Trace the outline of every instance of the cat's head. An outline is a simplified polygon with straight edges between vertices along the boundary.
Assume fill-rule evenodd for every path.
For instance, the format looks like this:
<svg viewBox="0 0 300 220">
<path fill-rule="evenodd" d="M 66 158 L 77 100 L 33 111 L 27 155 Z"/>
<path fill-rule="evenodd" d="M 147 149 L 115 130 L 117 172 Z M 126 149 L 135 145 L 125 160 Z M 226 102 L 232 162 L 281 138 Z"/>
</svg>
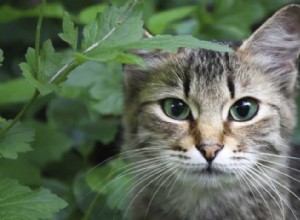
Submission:
<svg viewBox="0 0 300 220">
<path fill-rule="evenodd" d="M 125 67 L 124 83 L 125 91 L 125 107 L 124 122 L 127 148 L 134 149 L 139 158 L 145 159 L 145 165 L 157 170 L 157 176 L 161 172 L 178 175 L 179 179 L 198 181 L 200 186 L 202 182 L 221 184 L 228 179 L 249 178 L 256 175 L 261 178 L 265 178 L 263 172 L 277 174 L 273 169 L 282 168 L 285 162 L 285 156 L 288 152 L 288 140 L 296 121 L 294 99 L 297 77 L 297 67 L 296 62 L 300 48 L 300 7 L 296 5 L 291 5 L 282 9 L 273 16 L 233 53 L 224 53 L 200 49 L 181 49 L 175 54 L 160 52 L 139 52 L 148 65 L 146 69 L 130 66 Z"/>
</svg>

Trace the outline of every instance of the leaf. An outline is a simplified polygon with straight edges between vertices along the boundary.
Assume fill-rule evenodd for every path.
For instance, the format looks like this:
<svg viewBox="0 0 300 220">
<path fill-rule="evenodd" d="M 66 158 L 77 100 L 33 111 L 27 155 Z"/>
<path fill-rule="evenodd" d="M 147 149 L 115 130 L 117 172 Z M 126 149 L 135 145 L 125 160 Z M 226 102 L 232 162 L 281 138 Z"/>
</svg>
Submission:
<svg viewBox="0 0 300 220">
<path fill-rule="evenodd" d="M 139 1 L 133 1 L 120 8 L 114 6 L 110 6 L 105 9 L 102 14 L 98 14 L 97 18 L 92 22 L 85 27 L 83 33 L 84 37 L 82 46 L 84 53 L 94 52 L 93 50 L 104 47 L 110 47 L 114 46 L 121 45 L 141 39 L 144 32 L 143 26 L 142 15 L 142 8 L 138 2 Z"/>
<path fill-rule="evenodd" d="M 80 173 L 79 172 L 75 179 L 73 186 L 73 192 L 76 199 L 76 204 L 79 208 L 85 215 L 83 219 L 88 220 L 97 220 L 101 219 L 106 220 L 115 218 L 116 219 L 122 219 L 126 220 L 122 215 L 122 213 L 118 210 L 113 210 L 108 206 L 107 205 L 107 197 L 102 195 L 97 192 L 92 192 L 89 186 L 87 186 L 85 179 L 86 174 Z"/>
<path fill-rule="evenodd" d="M 99 4 L 93 5 L 84 9 L 80 11 L 79 16 L 79 20 L 84 24 L 86 24 L 96 19 L 97 15 L 97 14 L 102 12 L 106 9 L 107 5 L 102 3 L 103 4 Z"/>
<path fill-rule="evenodd" d="M 73 26 L 75 25 L 74 24 L 71 19 L 68 13 L 65 12 L 63 18 L 63 33 L 59 34 L 59 37 L 64 41 L 68 43 L 72 48 L 72 49 L 76 51 L 77 47 L 78 39 L 78 28 Z"/>
<path fill-rule="evenodd" d="M 3 51 L 0 49 L 0 66 L 2 66 L 2 62 L 4 61 Z"/>
<path fill-rule="evenodd" d="M 112 209 L 120 209 L 125 210 L 125 207 L 127 207 L 128 203 L 126 196 L 128 196 L 127 192 L 128 193 L 132 185 L 132 176 L 121 174 L 127 169 L 122 169 L 122 167 L 126 167 L 127 164 L 121 159 L 116 159 L 103 166 L 100 166 L 89 172 L 87 174 L 85 178 L 87 184 L 92 191 L 100 192 L 99 193 L 107 197 L 107 202 L 108 206 Z"/>
<path fill-rule="evenodd" d="M 28 101 L 32 96 L 34 92 L 34 89 L 30 83 L 29 82 L 22 78 L 16 78 L 18 79 L 11 80 L 5 83 L 1 83 L 0 86 L 0 105 L 12 104 L 17 103 Z"/>
<path fill-rule="evenodd" d="M 27 10 L 15 8 L 8 5 L 3 5 L 5 6 L 0 6 L 0 12 L 1 16 L 0 19 L 0 23 L 7 23 L 14 20 L 26 17 L 38 17 L 40 13 L 40 6 L 33 9 L 27 9 Z M 48 3 L 47 5 L 43 7 L 43 17 L 56 18 L 61 18 L 64 10 L 62 5 L 57 3 Z"/>
<path fill-rule="evenodd" d="M 25 127 L 19 123 L 17 123 L 2 136 L 0 136 L 0 157 L 8 158 L 12 159 L 16 159 L 19 153 L 27 152 L 32 150 L 29 143 L 33 141 L 34 133 L 35 133 L 33 129 L 28 127 Z M 8 121 L 1 124 L 0 125 L 0 131 L 6 127 L 10 121 Z"/>
<path fill-rule="evenodd" d="M 207 41 L 202 41 L 195 38 L 189 35 L 183 35 L 175 36 L 167 35 L 163 35 L 159 36 L 159 35 L 152 38 L 143 39 L 136 42 L 131 43 L 125 46 L 126 49 L 143 49 L 150 50 L 159 49 L 164 50 L 169 52 L 173 52 L 177 51 L 177 49 L 181 47 L 188 48 L 200 48 L 217 51 L 228 52 L 233 52 L 233 50 L 227 46 L 225 45 L 215 43 Z"/>
<path fill-rule="evenodd" d="M 49 82 L 53 75 L 62 68 L 64 59 L 64 54 L 60 53 L 56 53 L 54 49 L 50 40 L 49 40 L 44 43 L 40 53 L 40 72 L 41 73 L 37 74 L 36 66 L 35 53 L 35 49 L 29 48 L 25 56 L 26 62 L 21 63 L 20 66 L 21 69 L 25 78 L 40 91 L 41 94 L 44 95 L 48 94 L 54 91 L 58 92 L 58 87 L 54 84 L 50 84 Z"/>
<path fill-rule="evenodd" d="M 19 156 L 19 159 L 15 160 L 9 159 L 5 159 L 1 158 L 0 161 L 0 179 L 8 178 L 17 179 L 21 184 L 30 185 L 34 186 L 42 184 L 41 171 L 38 167 L 31 164 L 30 161 L 22 159 L 21 160 Z"/>
<path fill-rule="evenodd" d="M 53 214 L 62 209 L 68 205 L 64 201 L 53 194 L 47 189 L 40 189 L 32 191 L 30 188 L 23 186 L 19 185 L 16 180 L 6 179 L 0 179 L 0 219 L 11 220 L 15 219 L 22 220 L 32 220 L 49 219 L 53 217 Z"/>
<path fill-rule="evenodd" d="M 67 136 L 63 133 L 58 131 L 50 126 L 46 124 L 40 123 L 34 122 L 29 124 L 36 130 L 35 139 L 31 144 L 34 151 L 27 154 L 23 154 L 21 158 L 27 160 L 25 161 L 30 161 L 37 166 L 42 167 L 48 164 L 46 163 L 59 161 L 65 152 L 71 148 L 72 140 Z"/>
<path fill-rule="evenodd" d="M 114 63 L 104 64 L 92 62 L 86 62 L 75 70 L 73 72 L 69 77 L 70 78 L 66 81 L 66 85 L 77 87 L 88 88 L 92 99 L 93 99 L 92 108 L 98 112 L 103 115 L 120 115 L 122 112 L 123 101 L 122 82 L 122 68 L 120 64 Z"/>
<path fill-rule="evenodd" d="M 149 19 L 147 23 L 147 27 L 151 33 L 156 34 L 162 34 L 165 29 L 173 22 L 183 18 L 189 16 L 195 11 L 196 7 L 197 6 L 185 6 L 183 7 L 179 7 L 161 12 L 155 14 Z"/>
</svg>

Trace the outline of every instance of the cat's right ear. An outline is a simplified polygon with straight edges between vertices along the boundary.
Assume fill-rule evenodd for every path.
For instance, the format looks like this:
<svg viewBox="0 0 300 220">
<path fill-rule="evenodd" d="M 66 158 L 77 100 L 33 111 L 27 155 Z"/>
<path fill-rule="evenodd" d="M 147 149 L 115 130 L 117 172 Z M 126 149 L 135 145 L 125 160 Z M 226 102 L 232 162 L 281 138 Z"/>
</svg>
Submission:
<svg viewBox="0 0 300 220">
<path fill-rule="evenodd" d="M 266 72 L 269 72 L 276 79 L 286 92 L 292 93 L 295 87 L 297 76 L 297 68 L 296 61 L 299 55 L 300 49 L 300 5 L 292 4 L 294 5 L 289 5 L 281 9 L 265 22 L 249 39 L 244 42 L 237 52 L 246 60 L 261 68 Z"/>
</svg>

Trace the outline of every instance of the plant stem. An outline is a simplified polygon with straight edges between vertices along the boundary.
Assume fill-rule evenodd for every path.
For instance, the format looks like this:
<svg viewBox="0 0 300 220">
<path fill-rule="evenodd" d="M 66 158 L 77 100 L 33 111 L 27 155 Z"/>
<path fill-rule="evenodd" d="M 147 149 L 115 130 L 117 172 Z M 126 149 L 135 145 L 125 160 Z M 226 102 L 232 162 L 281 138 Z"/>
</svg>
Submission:
<svg viewBox="0 0 300 220">
<path fill-rule="evenodd" d="M 13 127 L 24 115 L 25 113 L 32 104 L 33 104 L 40 94 L 41 93 L 37 90 L 35 90 L 34 94 L 30 100 L 21 110 L 9 125 L 2 130 L 0 134 L 0 136 L 4 135 L 7 131 Z"/>
<path fill-rule="evenodd" d="M 35 58 L 36 68 L 34 76 L 37 80 L 39 78 L 40 72 L 40 39 L 41 29 L 43 18 L 43 10 L 46 4 L 46 0 L 42 0 L 41 6 L 40 8 L 40 12 L 37 24 L 35 36 Z M 8 126 L 7 126 L 0 132 L 0 136 L 4 135 L 7 131 L 13 127 L 25 114 L 27 110 L 28 110 L 38 97 L 39 97 L 40 93 L 36 88 L 35 91 L 29 102 L 25 105 L 17 115 Z"/>
</svg>

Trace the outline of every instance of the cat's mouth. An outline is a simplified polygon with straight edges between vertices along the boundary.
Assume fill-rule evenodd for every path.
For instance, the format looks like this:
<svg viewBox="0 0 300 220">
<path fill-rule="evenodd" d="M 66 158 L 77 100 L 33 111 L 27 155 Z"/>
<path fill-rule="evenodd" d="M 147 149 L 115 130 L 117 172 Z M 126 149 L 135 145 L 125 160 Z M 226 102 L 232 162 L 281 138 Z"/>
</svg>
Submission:
<svg viewBox="0 0 300 220">
<path fill-rule="evenodd" d="M 191 173 L 198 175 L 214 176 L 219 175 L 225 174 L 225 172 L 217 168 L 210 165 L 205 166 L 207 167 L 200 169 L 202 170 L 195 170 Z"/>
</svg>

